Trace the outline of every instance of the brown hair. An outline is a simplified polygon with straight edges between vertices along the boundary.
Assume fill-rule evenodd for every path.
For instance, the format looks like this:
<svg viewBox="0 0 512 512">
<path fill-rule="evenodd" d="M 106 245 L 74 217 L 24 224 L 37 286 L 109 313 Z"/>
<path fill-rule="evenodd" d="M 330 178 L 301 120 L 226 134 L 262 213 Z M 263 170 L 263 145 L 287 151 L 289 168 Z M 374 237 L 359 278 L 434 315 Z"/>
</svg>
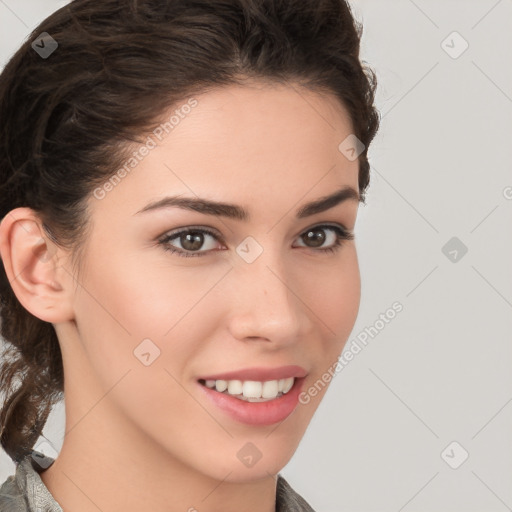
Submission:
<svg viewBox="0 0 512 512">
<path fill-rule="evenodd" d="M 334 94 L 349 111 L 355 136 L 366 146 L 359 158 L 359 187 L 362 200 L 369 181 L 368 147 L 379 127 L 379 115 L 374 105 L 376 76 L 359 58 L 362 29 L 345 0 L 101 0 L 75 0 L 43 21 L 4 67 L 0 80 L 0 219 L 14 208 L 25 206 L 37 212 L 50 239 L 77 254 L 88 228 L 86 202 L 94 187 L 111 177 L 126 159 L 132 143 L 157 126 L 163 113 L 184 99 L 222 85 L 243 84 L 242 76 L 284 83 L 292 81 L 311 90 Z M 60 348 L 53 325 L 32 315 L 19 303 L 8 281 L 4 267 L 0 264 L 1 335 L 6 341 L 0 369 L 0 390 L 4 395 L 0 418 L 0 442 L 7 453 L 16 462 L 29 453 L 41 433 L 53 405 L 63 398 L 63 368 Z M 58 42 L 58 48 L 45 59 L 30 45 L 45 31 Z"/>
</svg>

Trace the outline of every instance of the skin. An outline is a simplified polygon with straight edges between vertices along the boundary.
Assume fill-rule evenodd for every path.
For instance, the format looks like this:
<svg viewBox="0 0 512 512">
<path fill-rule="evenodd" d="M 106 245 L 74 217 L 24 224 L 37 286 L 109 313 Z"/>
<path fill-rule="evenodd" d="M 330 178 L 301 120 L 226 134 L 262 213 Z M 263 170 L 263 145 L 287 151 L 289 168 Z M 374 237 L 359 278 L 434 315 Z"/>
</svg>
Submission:
<svg viewBox="0 0 512 512">
<path fill-rule="evenodd" d="M 268 426 L 249 426 L 233 420 L 203 397 L 196 381 L 200 376 L 256 366 L 271 367 L 297 363 L 308 371 L 303 390 L 314 384 L 339 356 L 356 320 L 361 293 L 355 240 L 343 240 L 339 252 L 324 253 L 300 238 L 309 228 L 326 223 L 354 229 L 359 201 L 349 199 L 322 213 L 298 220 L 294 212 L 302 205 L 348 185 L 358 191 L 358 162 L 347 160 L 337 147 L 352 131 L 349 115 L 336 98 L 291 86 L 257 82 L 243 86 L 223 87 L 195 97 L 199 103 L 104 199 L 88 198 L 92 227 L 85 244 L 80 272 L 71 266 L 71 254 L 48 239 L 35 212 L 25 207 L 12 210 L 0 224 L 0 252 L 13 289 L 23 306 L 35 316 L 54 325 L 62 351 L 65 377 L 66 435 L 56 462 L 41 474 L 42 480 L 65 511 L 98 512 L 151 510 L 155 512 L 200 511 L 272 512 L 275 504 L 276 475 L 291 458 L 325 392 L 326 387 L 306 405 L 300 404 L 284 422 Z M 136 215 L 150 201 L 177 194 L 237 204 L 249 210 L 250 221 L 223 218 L 174 207 Z M 210 251 L 205 256 L 184 258 L 166 251 L 156 240 L 172 230 L 189 226 L 208 227 L 219 232 L 219 240 L 206 235 L 200 251 Z M 146 367 L 132 351 L 147 337 L 160 349 L 160 356 Z M 250 265 L 236 253 L 237 246 L 250 235 L 264 250 Z M 263 454 L 253 467 L 244 466 L 235 454 L 249 441 Z M 335 233 L 325 229 L 324 248 L 333 245 Z M 171 243 L 180 248 L 179 238 Z"/>
</svg>

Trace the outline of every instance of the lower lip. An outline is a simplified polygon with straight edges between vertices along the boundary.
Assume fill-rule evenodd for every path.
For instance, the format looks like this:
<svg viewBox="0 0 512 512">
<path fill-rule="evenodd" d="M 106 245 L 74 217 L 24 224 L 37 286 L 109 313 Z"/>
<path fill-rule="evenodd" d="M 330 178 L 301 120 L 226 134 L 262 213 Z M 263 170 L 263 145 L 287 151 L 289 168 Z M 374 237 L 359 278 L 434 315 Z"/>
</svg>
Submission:
<svg viewBox="0 0 512 512">
<path fill-rule="evenodd" d="M 198 384 L 202 390 L 210 400 L 224 412 L 232 418 L 241 423 L 260 426 L 273 424 L 284 420 L 294 411 L 298 403 L 298 399 L 304 378 L 296 378 L 293 386 L 287 393 L 278 398 L 264 402 L 250 402 L 238 399 L 227 394 L 218 392 L 199 383 Z"/>
</svg>

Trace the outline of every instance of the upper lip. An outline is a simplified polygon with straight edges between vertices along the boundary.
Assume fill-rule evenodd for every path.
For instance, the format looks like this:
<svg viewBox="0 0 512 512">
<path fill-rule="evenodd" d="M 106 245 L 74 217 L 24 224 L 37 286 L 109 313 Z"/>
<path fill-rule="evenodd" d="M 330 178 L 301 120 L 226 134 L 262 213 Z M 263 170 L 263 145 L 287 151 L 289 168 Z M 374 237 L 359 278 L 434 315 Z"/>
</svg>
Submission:
<svg viewBox="0 0 512 512">
<path fill-rule="evenodd" d="M 307 375 L 307 371 L 302 367 L 295 365 L 289 365 L 273 368 L 256 367 L 248 368 L 212 375 L 201 377 L 204 380 L 226 380 L 257 381 L 263 382 L 273 380 L 278 380 L 292 377 L 299 378 L 305 377 Z"/>
</svg>

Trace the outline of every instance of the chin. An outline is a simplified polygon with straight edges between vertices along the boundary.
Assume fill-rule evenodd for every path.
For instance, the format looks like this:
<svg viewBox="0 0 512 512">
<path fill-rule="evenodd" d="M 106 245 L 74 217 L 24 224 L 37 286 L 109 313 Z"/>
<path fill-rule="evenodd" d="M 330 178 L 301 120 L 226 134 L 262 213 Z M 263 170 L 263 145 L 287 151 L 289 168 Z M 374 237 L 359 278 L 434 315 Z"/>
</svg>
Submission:
<svg viewBox="0 0 512 512">
<path fill-rule="evenodd" d="M 217 446 L 215 450 L 210 447 L 205 449 L 206 454 L 197 454 L 197 463 L 196 470 L 215 480 L 236 483 L 241 483 L 264 479 L 278 474 L 288 463 L 297 449 L 300 439 L 287 437 L 283 440 L 282 436 L 277 435 L 279 428 L 278 425 L 276 431 L 271 433 L 267 430 L 265 434 L 242 437 L 239 436 Z"/>
</svg>

